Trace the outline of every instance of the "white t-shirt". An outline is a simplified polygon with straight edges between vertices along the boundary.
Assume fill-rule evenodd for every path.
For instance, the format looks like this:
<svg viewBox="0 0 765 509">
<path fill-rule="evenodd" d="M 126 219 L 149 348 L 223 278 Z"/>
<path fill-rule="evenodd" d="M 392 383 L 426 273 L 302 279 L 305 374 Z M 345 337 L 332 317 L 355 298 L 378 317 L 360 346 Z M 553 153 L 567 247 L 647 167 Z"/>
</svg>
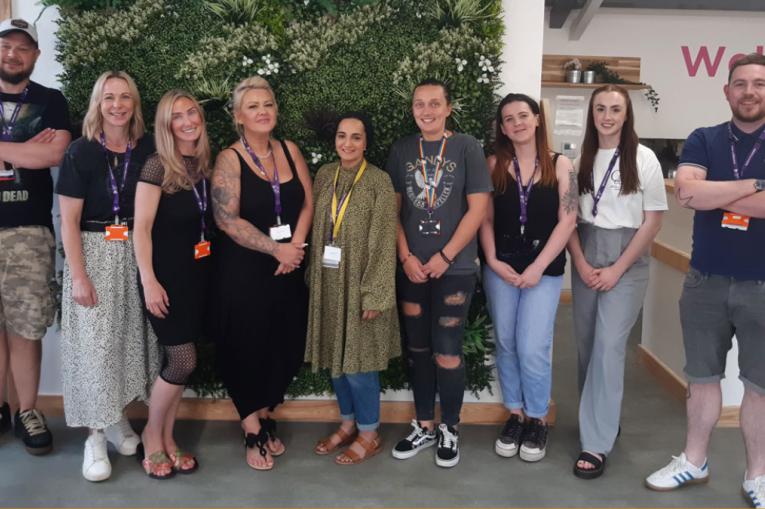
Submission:
<svg viewBox="0 0 765 509">
<path fill-rule="evenodd" d="M 625 228 L 639 228 L 644 220 L 644 211 L 662 211 L 668 209 L 664 181 L 660 163 L 652 150 L 640 144 L 637 151 L 637 162 L 639 182 L 639 190 L 635 193 L 620 196 L 621 182 L 618 159 L 598 205 L 597 217 L 592 215 L 593 197 L 598 190 L 616 149 L 599 149 L 595 157 L 593 173 L 594 192 L 580 195 L 578 221 L 593 224 L 599 227 L 608 229 Z M 575 165 L 578 170 L 580 161 L 577 159 Z"/>
</svg>

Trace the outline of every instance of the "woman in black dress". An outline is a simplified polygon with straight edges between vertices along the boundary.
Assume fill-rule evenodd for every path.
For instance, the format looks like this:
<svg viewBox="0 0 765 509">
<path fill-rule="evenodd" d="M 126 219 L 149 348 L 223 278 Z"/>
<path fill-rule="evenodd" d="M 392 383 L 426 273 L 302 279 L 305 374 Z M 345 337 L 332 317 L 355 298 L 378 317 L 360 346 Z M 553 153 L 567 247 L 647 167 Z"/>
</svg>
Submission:
<svg viewBox="0 0 765 509">
<path fill-rule="evenodd" d="M 148 421 L 142 436 L 145 454 L 143 467 L 149 477 L 165 479 L 176 473 L 192 473 L 199 464 L 194 457 L 177 446 L 173 436 L 173 429 L 178 407 L 186 382 L 196 365 L 196 350 L 194 344 L 203 334 L 203 320 L 207 299 L 210 246 L 208 228 L 212 223 L 209 195 L 210 151 L 202 108 L 194 98 L 184 91 L 173 90 L 166 93 L 158 104 L 155 124 L 157 153 L 148 159 L 142 171 L 137 185 L 134 239 L 142 298 L 164 354 L 163 367 L 151 390 Z"/>
<path fill-rule="evenodd" d="M 222 232 L 216 251 L 213 285 L 214 324 L 220 375 L 240 415 L 245 436 L 247 464 L 257 470 L 273 469 L 273 456 L 280 456 L 285 450 L 283 443 L 274 436 L 275 424 L 268 413 L 284 400 L 285 391 L 302 364 L 305 343 L 308 299 L 302 263 L 313 210 L 311 182 L 307 167 L 296 145 L 292 142 L 273 139 L 271 135 L 277 120 L 277 106 L 271 86 L 263 78 L 253 77 L 242 81 L 233 92 L 233 112 L 240 139 L 218 155 L 212 179 L 212 202 L 215 219 Z"/>
</svg>

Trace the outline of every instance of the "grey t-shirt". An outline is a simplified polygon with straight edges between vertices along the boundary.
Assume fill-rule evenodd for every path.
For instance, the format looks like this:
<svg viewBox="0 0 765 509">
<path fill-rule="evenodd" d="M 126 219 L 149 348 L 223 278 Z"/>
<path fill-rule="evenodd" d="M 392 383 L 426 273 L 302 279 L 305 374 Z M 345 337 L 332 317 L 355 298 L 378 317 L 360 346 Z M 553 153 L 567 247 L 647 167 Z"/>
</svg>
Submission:
<svg viewBox="0 0 765 509">
<path fill-rule="evenodd" d="M 470 135 L 454 133 L 447 139 L 441 171 L 437 179 L 435 201 L 432 219 L 440 221 L 441 234 L 437 236 L 426 236 L 419 232 L 420 222 L 428 219 L 425 189 L 419 152 L 419 134 L 411 135 L 397 141 L 391 149 L 386 166 L 396 192 L 401 195 L 402 203 L 400 217 L 411 252 L 424 263 L 447 244 L 467 210 L 467 194 L 491 192 L 493 188 L 482 148 L 478 141 Z M 455 263 L 448 269 L 447 274 L 454 275 L 474 274 L 477 270 L 477 241 L 474 237 L 469 244 L 456 256 Z M 423 152 L 429 177 L 433 175 L 436 165 L 436 158 L 442 141 L 423 141 Z"/>
</svg>

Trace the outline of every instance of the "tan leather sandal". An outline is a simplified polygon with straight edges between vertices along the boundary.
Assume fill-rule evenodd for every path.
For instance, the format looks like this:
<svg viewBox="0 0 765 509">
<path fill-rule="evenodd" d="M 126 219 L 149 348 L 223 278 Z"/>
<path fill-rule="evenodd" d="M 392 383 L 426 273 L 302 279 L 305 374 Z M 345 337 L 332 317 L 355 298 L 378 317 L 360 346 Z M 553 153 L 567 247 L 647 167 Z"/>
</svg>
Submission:
<svg viewBox="0 0 765 509">
<path fill-rule="evenodd" d="M 331 435 L 318 441 L 314 448 L 314 452 L 318 455 L 327 455 L 340 448 L 350 445 L 358 435 L 358 430 L 355 428 L 350 434 L 340 427 Z M 336 443 L 332 441 L 333 436 L 337 435 L 341 440 Z"/>
<path fill-rule="evenodd" d="M 365 451 L 363 455 L 359 455 L 354 449 L 350 448 L 346 449 L 346 451 L 335 458 L 335 462 L 340 465 L 353 465 L 361 463 L 380 453 L 382 450 L 381 440 L 379 436 L 375 437 L 371 442 L 362 436 L 358 436 L 355 440 L 363 449 Z"/>
</svg>

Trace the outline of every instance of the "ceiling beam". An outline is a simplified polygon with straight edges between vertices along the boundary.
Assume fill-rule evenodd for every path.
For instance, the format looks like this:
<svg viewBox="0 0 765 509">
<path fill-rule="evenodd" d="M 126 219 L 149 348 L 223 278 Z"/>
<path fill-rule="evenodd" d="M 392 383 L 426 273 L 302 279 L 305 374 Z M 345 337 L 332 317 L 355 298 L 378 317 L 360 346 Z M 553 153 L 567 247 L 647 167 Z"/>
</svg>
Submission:
<svg viewBox="0 0 765 509">
<path fill-rule="evenodd" d="M 579 40 L 595 15 L 597 10 L 599 9 L 604 0 L 587 0 L 585 4 L 581 9 L 578 16 L 571 25 L 569 36 L 569 40 Z"/>
<path fill-rule="evenodd" d="M 562 28 L 572 11 L 577 5 L 577 0 L 553 0 L 550 10 L 549 17 L 549 28 L 556 29 Z"/>
</svg>

